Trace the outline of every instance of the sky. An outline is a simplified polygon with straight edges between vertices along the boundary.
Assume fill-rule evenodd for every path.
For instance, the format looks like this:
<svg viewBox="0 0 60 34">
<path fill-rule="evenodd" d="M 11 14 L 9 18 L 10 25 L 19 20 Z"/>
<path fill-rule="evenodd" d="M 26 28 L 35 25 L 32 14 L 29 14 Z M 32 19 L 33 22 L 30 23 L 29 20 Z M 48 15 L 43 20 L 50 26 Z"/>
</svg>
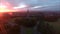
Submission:
<svg viewBox="0 0 60 34">
<path fill-rule="evenodd" d="M 41 10 L 39 9 L 48 10 L 60 10 L 60 0 L 4 0 L 10 3 L 15 7 L 16 7 L 22 4 L 29 5 L 30 7 L 41 6 L 37 9 Z M 43 8 L 44 7 L 46 8 Z"/>
<path fill-rule="evenodd" d="M 32 6 L 37 6 L 38 5 L 42 6 L 47 5 L 59 4 L 60 2 L 60 0 L 5 0 L 7 1 L 14 5 L 15 6 L 17 6 L 22 3 Z"/>
</svg>

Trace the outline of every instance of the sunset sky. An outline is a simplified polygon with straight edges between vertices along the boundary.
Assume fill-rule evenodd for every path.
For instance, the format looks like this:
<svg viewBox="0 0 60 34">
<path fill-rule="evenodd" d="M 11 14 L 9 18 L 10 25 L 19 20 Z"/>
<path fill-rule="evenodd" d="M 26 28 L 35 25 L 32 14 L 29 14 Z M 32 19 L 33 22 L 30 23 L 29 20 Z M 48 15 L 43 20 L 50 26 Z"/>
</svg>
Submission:
<svg viewBox="0 0 60 34">
<path fill-rule="evenodd" d="M 59 4 L 60 2 L 60 0 L 5 0 L 7 1 L 14 5 L 15 6 L 16 6 L 22 3 L 27 4 L 32 6 L 41 5 L 39 6 L 48 5 L 53 4 L 51 5 L 55 4 Z"/>
</svg>

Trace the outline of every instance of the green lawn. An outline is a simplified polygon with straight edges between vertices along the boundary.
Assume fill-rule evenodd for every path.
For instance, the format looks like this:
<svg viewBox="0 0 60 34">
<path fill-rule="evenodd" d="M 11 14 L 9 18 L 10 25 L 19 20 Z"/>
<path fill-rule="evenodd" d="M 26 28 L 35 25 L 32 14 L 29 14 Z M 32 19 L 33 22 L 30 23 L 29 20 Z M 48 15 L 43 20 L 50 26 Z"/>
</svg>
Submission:
<svg viewBox="0 0 60 34">
<path fill-rule="evenodd" d="M 49 22 L 45 21 L 45 23 L 49 23 L 49 25 L 53 27 L 53 28 L 56 32 L 56 34 L 60 34 L 60 18 L 58 21 L 54 22 Z M 32 34 L 32 28 L 26 28 L 26 34 Z"/>
<path fill-rule="evenodd" d="M 26 28 L 25 32 L 26 30 L 26 34 L 32 34 L 32 28 Z"/>
</svg>

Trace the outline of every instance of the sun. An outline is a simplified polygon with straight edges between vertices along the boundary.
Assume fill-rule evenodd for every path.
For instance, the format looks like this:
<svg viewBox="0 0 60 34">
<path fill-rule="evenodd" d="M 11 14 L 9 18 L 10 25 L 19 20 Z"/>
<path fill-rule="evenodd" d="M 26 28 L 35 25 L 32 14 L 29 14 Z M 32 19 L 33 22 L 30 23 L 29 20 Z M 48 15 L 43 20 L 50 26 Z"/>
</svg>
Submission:
<svg viewBox="0 0 60 34">
<path fill-rule="evenodd" d="M 0 5 L 0 12 L 4 12 L 8 10 L 7 8 L 8 7 L 4 5 Z"/>
<path fill-rule="evenodd" d="M 0 5 L 0 12 L 13 12 L 15 10 L 10 9 L 6 6 L 4 5 Z"/>
<path fill-rule="evenodd" d="M 7 7 L 3 5 L 0 5 L 0 12 L 4 12 L 4 9 L 5 11 Z"/>
</svg>

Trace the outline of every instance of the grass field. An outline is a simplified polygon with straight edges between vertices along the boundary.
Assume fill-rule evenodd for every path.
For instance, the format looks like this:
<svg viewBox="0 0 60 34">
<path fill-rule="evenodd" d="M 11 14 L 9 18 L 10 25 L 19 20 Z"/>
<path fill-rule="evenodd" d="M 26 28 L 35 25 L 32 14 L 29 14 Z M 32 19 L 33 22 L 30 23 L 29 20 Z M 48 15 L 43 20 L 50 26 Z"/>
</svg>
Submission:
<svg viewBox="0 0 60 34">
<path fill-rule="evenodd" d="M 46 22 L 44 23 L 49 23 L 50 26 L 52 26 L 56 34 L 60 34 L 60 19 L 57 20 L 59 21 L 53 22 Z"/>
<path fill-rule="evenodd" d="M 46 21 L 44 22 L 49 24 L 49 26 L 53 26 L 51 27 L 50 27 L 53 32 L 54 29 L 55 34 L 60 34 L 60 19 L 57 20 L 59 21 L 53 22 L 48 22 Z M 26 28 L 26 34 L 32 34 L 32 28 Z M 53 29 L 52 30 L 52 28 L 53 28 Z"/>
<path fill-rule="evenodd" d="M 48 23 L 50 25 L 47 27 L 52 28 L 50 29 L 56 33 L 54 34 L 60 34 L 60 19 L 58 19 L 58 20 L 54 22 L 50 22 L 44 21 L 45 25 Z M 32 34 L 33 33 L 32 28 L 25 28 L 25 30 L 26 32 L 24 33 L 28 34 Z"/>
</svg>

